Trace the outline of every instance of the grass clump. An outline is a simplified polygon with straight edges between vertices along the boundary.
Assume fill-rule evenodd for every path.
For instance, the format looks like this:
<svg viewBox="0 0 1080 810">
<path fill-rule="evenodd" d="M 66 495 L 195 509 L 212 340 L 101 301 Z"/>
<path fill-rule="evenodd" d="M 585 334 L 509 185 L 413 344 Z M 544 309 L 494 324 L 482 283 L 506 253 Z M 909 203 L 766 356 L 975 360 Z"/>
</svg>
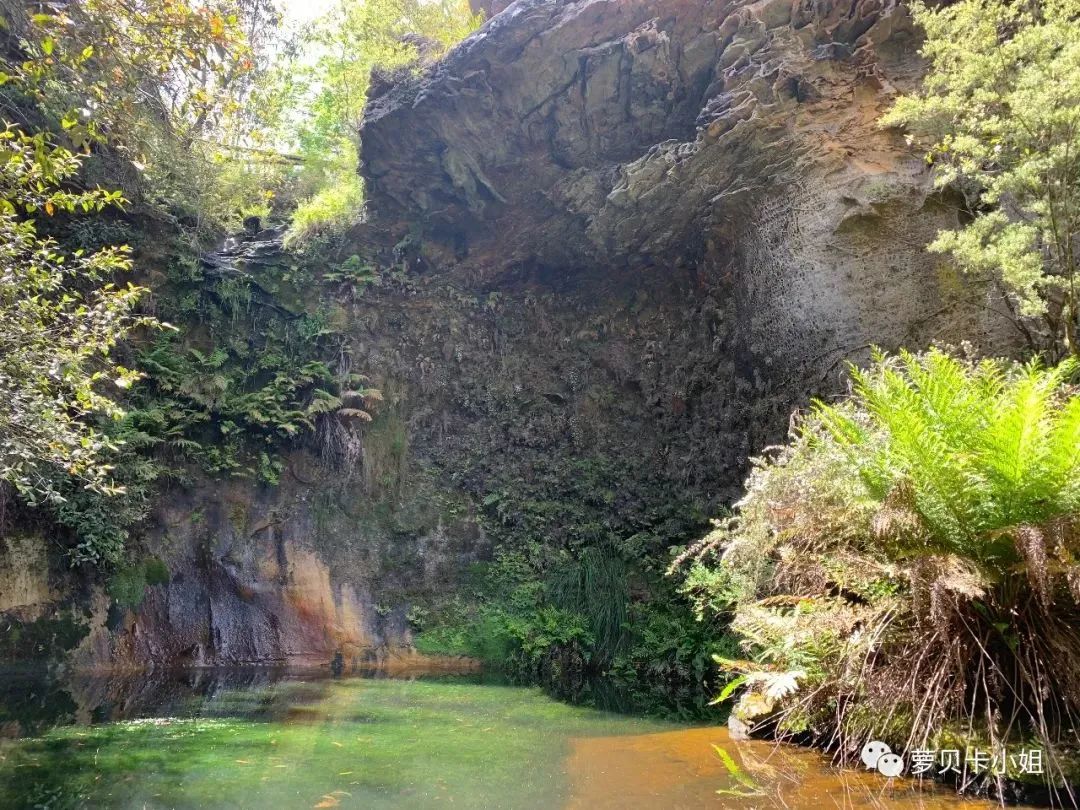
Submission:
<svg viewBox="0 0 1080 810">
<path fill-rule="evenodd" d="M 901 749 L 929 748 L 957 729 L 990 750 L 1034 740 L 1046 751 L 1051 782 L 1060 786 L 1077 775 L 1064 765 L 1080 745 L 1075 719 L 1080 706 L 1080 437 L 1080 397 L 1071 383 L 1078 368 L 1071 360 L 1055 368 L 990 360 L 974 363 L 934 349 L 922 355 L 876 356 L 869 370 L 853 370 L 853 396 L 838 405 L 816 403 L 785 445 L 756 463 L 737 513 L 685 556 L 694 560 L 683 586 L 703 613 L 729 615 L 746 657 L 716 659 L 734 679 L 723 697 L 739 693 L 736 715 L 778 735 L 808 735 L 849 757 L 875 737 Z"/>
<path fill-rule="evenodd" d="M 138 608 L 144 600 L 147 587 L 168 584 L 171 578 L 169 570 L 165 563 L 157 557 L 152 557 L 139 563 L 120 568 L 113 573 L 108 582 L 107 589 L 110 596 L 116 604 L 123 607 Z"/>
<path fill-rule="evenodd" d="M 348 170 L 336 174 L 333 183 L 321 189 L 310 197 L 300 202 L 292 217 L 290 226 L 285 236 L 285 246 L 296 250 L 317 240 L 341 235 L 350 226 L 359 221 L 364 202 L 364 191 L 362 182 L 351 165 Z"/>
</svg>

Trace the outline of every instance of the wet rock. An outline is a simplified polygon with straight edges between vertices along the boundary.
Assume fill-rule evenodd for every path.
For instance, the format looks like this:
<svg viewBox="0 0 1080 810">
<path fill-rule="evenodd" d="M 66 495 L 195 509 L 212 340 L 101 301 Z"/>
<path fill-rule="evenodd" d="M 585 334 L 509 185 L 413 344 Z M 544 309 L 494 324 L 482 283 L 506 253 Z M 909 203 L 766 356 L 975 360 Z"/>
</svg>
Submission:
<svg viewBox="0 0 1080 810">
<path fill-rule="evenodd" d="M 154 516 L 152 547 L 159 551 L 171 574 L 167 582 L 147 587 L 138 607 L 119 610 L 120 621 L 107 621 L 119 607 L 99 591 L 89 634 L 70 659 L 73 667 L 80 670 L 129 669 L 176 665 L 195 666 L 285 665 L 349 671 L 358 665 L 379 665 L 411 647 L 411 634 L 403 610 L 387 612 L 384 605 L 402 605 L 404 591 L 419 595 L 440 585 L 458 567 L 476 559 L 477 550 L 458 545 L 451 554 L 439 550 L 441 540 L 419 526 L 414 549 L 393 551 L 387 546 L 400 541 L 376 520 L 348 513 L 348 505 L 363 498 L 363 478 L 330 469 L 299 451 L 289 460 L 290 477 L 272 491 L 249 482 L 209 483 L 161 499 Z"/>
<path fill-rule="evenodd" d="M 727 725 L 728 731 L 731 739 L 737 741 L 746 740 L 751 739 L 751 727 L 746 723 L 738 718 L 732 713 L 728 718 Z"/>
</svg>

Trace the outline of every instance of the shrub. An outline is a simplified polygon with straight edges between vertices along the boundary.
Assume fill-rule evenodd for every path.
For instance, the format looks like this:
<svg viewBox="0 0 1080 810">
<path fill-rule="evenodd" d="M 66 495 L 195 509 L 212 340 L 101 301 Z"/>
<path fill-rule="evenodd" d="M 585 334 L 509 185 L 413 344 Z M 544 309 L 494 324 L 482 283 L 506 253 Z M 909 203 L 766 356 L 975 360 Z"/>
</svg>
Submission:
<svg viewBox="0 0 1080 810">
<path fill-rule="evenodd" d="M 88 254 L 83 251 L 65 252 L 54 239 L 40 236 L 35 218 L 102 210 L 123 203 L 119 192 L 66 190 L 80 169 L 82 157 L 51 143 L 44 133 L 30 135 L 9 126 L 0 129 L 0 275 L 0 397 L 6 405 L 0 413 L 0 484 L 10 485 L 28 505 L 63 501 L 55 485 L 57 471 L 100 493 L 117 494 L 108 461 L 117 448 L 93 420 L 98 417 L 119 419 L 123 413 L 117 397 L 140 376 L 117 362 L 115 349 L 138 327 L 156 323 L 134 311 L 145 290 L 134 285 L 118 286 L 111 279 L 132 269 L 127 246 L 104 247 Z"/>
<path fill-rule="evenodd" d="M 291 223 L 285 237 L 285 245 L 290 248 L 300 247 L 316 239 L 340 235 L 351 225 L 359 220 L 364 200 L 364 190 L 360 179 L 354 170 L 350 169 L 336 175 L 333 182 L 299 204 L 293 215 Z"/>
<path fill-rule="evenodd" d="M 163 585 L 167 585 L 170 581 L 171 575 L 167 566 L 160 558 L 152 557 L 145 561 L 144 566 L 146 582 L 148 586 Z"/>
<path fill-rule="evenodd" d="M 171 577 L 168 567 L 160 558 L 151 557 L 139 563 L 122 567 L 115 571 L 108 580 L 107 591 L 117 605 L 134 609 L 142 604 L 147 587 L 169 584 Z"/>
<path fill-rule="evenodd" d="M 736 678 L 726 693 L 744 687 L 736 711 L 741 718 L 782 734 L 811 733 L 848 755 L 873 736 L 900 747 L 928 747 L 960 728 L 972 730 L 995 748 L 1010 740 L 1038 738 L 1060 771 L 1064 748 L 1076 745 L 1069 719 L 1080 707 L 1080 539 L 1080 395 L 1067 382 L 1077 369 L 1071 361 L 1055 368 L 995 361 L 971 363 L 934 349 L 923 355 L 877 356 L 870 370 L 855 370 L 852 398 L 838 405 L 815 404 L 786 445 L 756 463 L 736 515 L 691 551 L 695 561 L 683 586 L 705 612 L 730 614 L 747 659 L 720 658 L 721 668 Z"/>
<path fill-rule="evenodd" d="M 964 270 L 997 275 L 1025 315 L 1040 316 L 1028 324 L 1036 330 L 1046 328 L 1056 347 L 1080 356 L 1080 287 L 1076 284 L 1080 262 L 1075 246 L 1080 232 L 1080 152 L 1077 148 L 1080 118 L 1080 0 L 1022 3 L 1005 0 L 963 0 L 953 3 L 912 3 L 913 17 L 927 35 L 920 52 L 930 65 L 920 91 L 900 98 L 884 120 L 885 125 L 903 125 L 926 150 L 927 161 L 934 164 L 937 186 L 953 185 L 964 193 L 969 221 L 959 230 L 941 231 L 929 250 L 950 255 Z"/>
<path fill-rule="evenodd" d="M 136 608 L 142 603 L 147 583 L 145 570 L 140 564 L 119 569 L 109 579 L 107 589 L 109 594 L 117 605 L 125 607 Z"/>
</svg>

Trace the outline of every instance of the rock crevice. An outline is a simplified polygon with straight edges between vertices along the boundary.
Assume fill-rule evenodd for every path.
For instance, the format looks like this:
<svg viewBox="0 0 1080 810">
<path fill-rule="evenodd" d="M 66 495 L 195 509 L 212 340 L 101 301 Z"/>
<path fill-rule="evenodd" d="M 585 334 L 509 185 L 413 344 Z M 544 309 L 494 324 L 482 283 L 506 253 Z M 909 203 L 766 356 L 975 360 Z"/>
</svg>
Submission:
<svg viewBox="0 0 1080 810">
<path fill-rule="evenodd" d="M 956 209 L 933 191 L 926 166 L 898 135 L 876 125 L 896 91 L 912 87 L 923 70 L 908 13 L 895 0 L 520 0 L 508 5 L 440 62 L 372 97 L 361 135 L 369 211 L 345 248 L 379 264 L 378 281 L 322 302 L 347 339 L 343 350 L 386 398 L 365 430 L 363 468 L 341 473 L 296 450 L 278 487 L 232 482 L 165 494 L 149 542 L 169 566 L 171 581 L 150 587 L 138 610 L 117 611 L 98 590 L 89 634 L 76 653 L 85 665 L 206 664 L 367 661 L 410 646 L 410 607 L 455 590 L 469 564 L 491 558 L 493 543 L 528 539 L 556 548 L 579 548 L 603 528 L 604 540 L 664 560 L 668 546 L 694 540 L 706 517 L 737 496 L 749 457 L 783 437 L 793 409 L 844 388 L 844 362 L 865 360 L 873 344 L 889 349 L 969 339 L 988 351 L 1009 352 L 1012 328 L 991 284 L 957 274 L 923 249 L 939 229 L 957 225 Z M 32 603 L 57 595 L 45 574 L 28 584 L 0 559 L 0 582 L 9 582 L 7 605 L 41 614 Z"/>
</svg>

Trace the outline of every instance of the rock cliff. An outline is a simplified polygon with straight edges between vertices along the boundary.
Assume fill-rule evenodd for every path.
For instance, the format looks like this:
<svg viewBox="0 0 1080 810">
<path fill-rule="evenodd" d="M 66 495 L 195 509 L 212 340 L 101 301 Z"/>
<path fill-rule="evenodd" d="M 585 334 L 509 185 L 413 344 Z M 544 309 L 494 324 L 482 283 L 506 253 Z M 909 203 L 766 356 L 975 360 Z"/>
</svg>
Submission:
<svg viewBox="0 0 1080 810">
<path fill-rule="evenodd" d="M 517 0 L 437 64 L 382 90 L 370 100 L 361 142 L 369 208 L 343 255 L 355 252 L 384 268 L 377 282 L 363 288 L 328 281 L 330 321 L 347 332 L 351 366 L 369 373 L 386 400 L 366 432 L 363 464 L 355 470 L 331 470 L 308 451 L 292 453 L 280 486 L 212 485 L 166 493 L 148 544 L 162 550 L 172 578 L 151 587 L 138 611 L 118 611 L 97 591 L 90 635 L 78 641 L 77 660 L 85 664 L 328 662 L 339 653 L 357 662 L 409 647 L 411 609 L 453 591 L 470 563 L 489 557 L 500 543 L 524 537 L 561 549 L 604 540 L 662 559 L 668 546 L 692 540 L 706 518 L 736 494 L 749 457 L 783 436 L 792 409 L 843 386 L 843 362 L 865 359 L 871 345 L 916 347 L 965 337 L 995 351 L 1009 350 L 1009 324 L 990 285 L 957 275 L 922 249 L 938 229 L 957 223 L 956 206 L 932 190 L 927 168 L 898 135 L 875 124 L 896 91 L 911 87 L 921 73 L 917 38 L 903 5 L 887 0 L 647 0 Z M 30 612 L 54 591 L 42 561 L 40 577 L 0 568 L 14 595 L 0 605 Z"/>
<path fill-rule="evenodd" d="M 422 222 L 426 238 L 442 242 L 467 266 L 489 273 L 529 264 L 573 272 L 584 265 L 633 274 L 691 275 L 699 286 L 737 300 L 740 340 L 757 359 L 758 373 L 817 385 L 822 371 L 870 342 L 915 344 L 959 334 L 989 337 L 1000 325 L 984 308 L 983 288 L 969 284 L 961 290 L 921 248 L 938 229 L 955 223 L 955 211 L 946 199 L 930 194 L 927 168 L 895 132 L 882 131 L 875 123 L 897 90 L 910 88 L 921 72 L 917 37 L 904 5 L 886 0 L 848 2 L 621 0 L 562 2 L 523 0 L 507 8 L 430 72 L 394 87 L 370 102 L 363 134 L 364 171 L 375 219 L 403 229 Z"/>
</svg>

